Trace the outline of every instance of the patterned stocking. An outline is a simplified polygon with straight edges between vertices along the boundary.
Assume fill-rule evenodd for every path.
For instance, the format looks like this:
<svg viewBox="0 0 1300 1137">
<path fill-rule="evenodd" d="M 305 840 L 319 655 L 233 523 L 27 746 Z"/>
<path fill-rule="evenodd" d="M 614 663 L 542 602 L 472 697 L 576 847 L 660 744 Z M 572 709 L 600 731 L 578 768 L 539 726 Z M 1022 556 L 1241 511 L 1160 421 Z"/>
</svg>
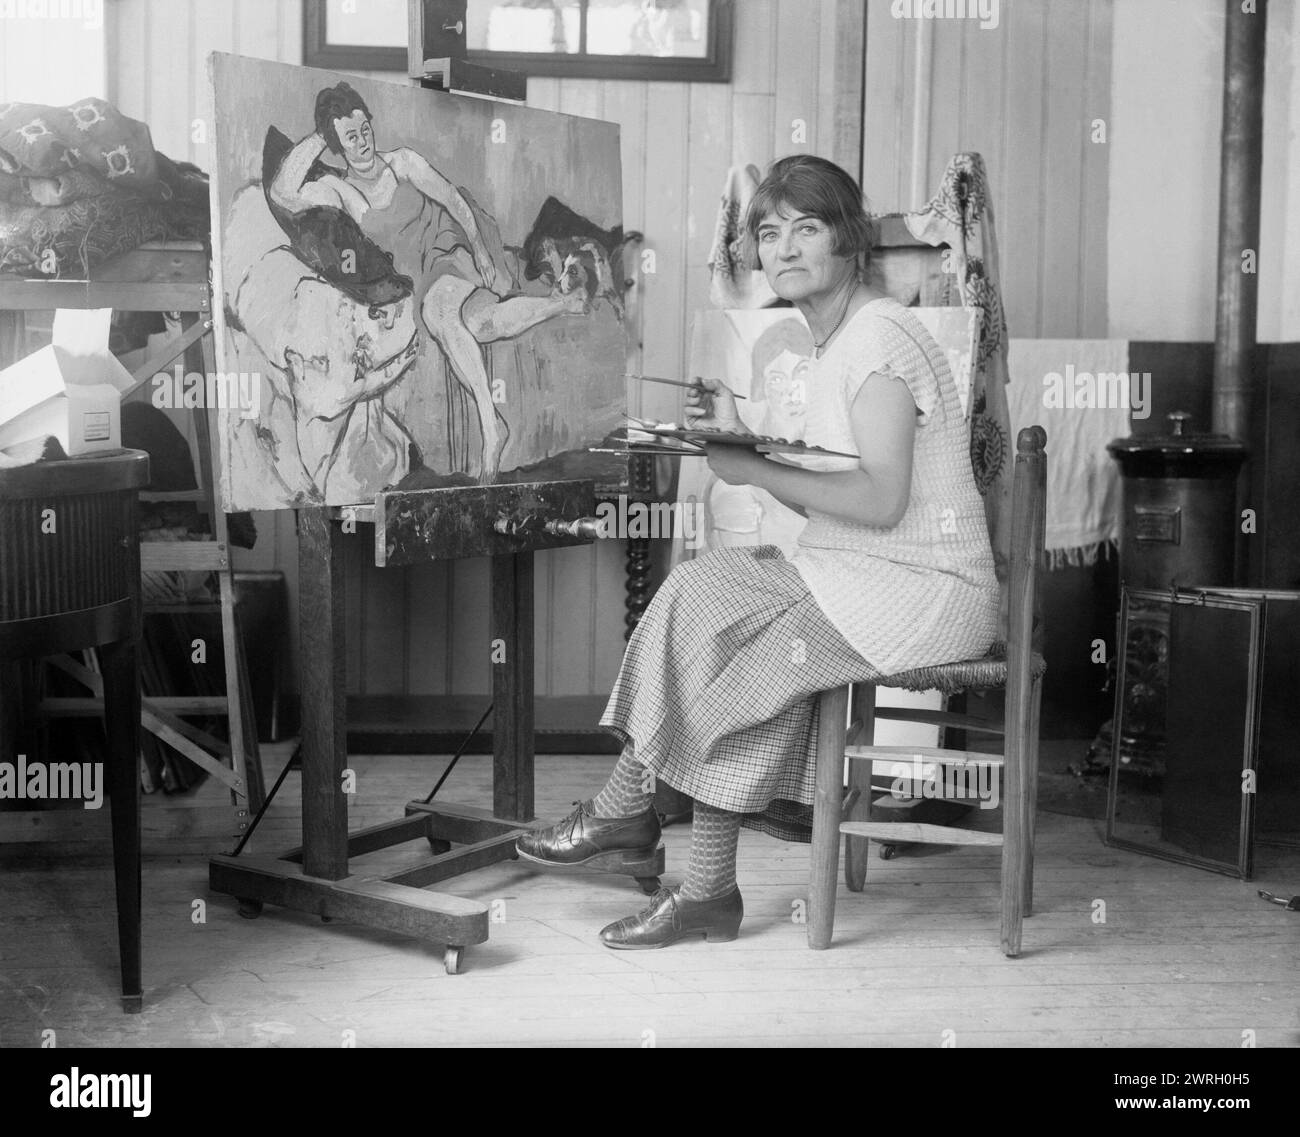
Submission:
<svg viewBox="0 0 1300 1137">
<path fill-rule="evenodd" d="M 710 900 L 727 894 L 736 886 L 736 859 L 741 814 L 714 808 L 696 800 L 691 835 L 691 846 L 686 878 L 680 892 L 681 899 L 696 901 Z"/>
<path fill-rule="evenodd" d="M 592 812 L 596 817 L 609 819 L 630 817 L 644 812 L 653 806 L 653 793 L 647 791 L 653 784 L 646 769 L 632 757 L 632 747 L 627 745 L 623 751 L 606 785 L 593 799 Z"/>
</svg>

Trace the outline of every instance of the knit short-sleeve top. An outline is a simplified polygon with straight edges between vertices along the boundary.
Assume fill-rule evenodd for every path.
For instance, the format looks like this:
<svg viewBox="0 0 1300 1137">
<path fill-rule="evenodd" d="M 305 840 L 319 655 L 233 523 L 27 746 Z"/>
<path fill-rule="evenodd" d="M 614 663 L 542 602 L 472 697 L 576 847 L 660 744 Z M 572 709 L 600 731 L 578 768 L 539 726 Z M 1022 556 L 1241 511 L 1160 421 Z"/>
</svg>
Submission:
<svg viewBox="0 0 1300 1137">
<path fill-rule="evenodd" d="M 792 560 L 822 610 L 850 644 L 870 663 L 886 674 L 984 655 L 996 636 L 999 595 L 983 502 L 975 484 L 969 456 L 969 430 L 945 355 L 919 320 L 895 300 L 883 298 L 866 303 L 844 326 L 809 373 L 805 442 L 853 454 L 858 448 L 851 429 L 850 408 L 867 378 L 874 373 L 896 376 L 906 384 L 918 411 L 908 508 L 897 526 L 876 528 L 811 509 Z M 831 471 L 856 468 L 856 459 L 805 454 L 794 460 L 804 468 Z"/>
</svg>

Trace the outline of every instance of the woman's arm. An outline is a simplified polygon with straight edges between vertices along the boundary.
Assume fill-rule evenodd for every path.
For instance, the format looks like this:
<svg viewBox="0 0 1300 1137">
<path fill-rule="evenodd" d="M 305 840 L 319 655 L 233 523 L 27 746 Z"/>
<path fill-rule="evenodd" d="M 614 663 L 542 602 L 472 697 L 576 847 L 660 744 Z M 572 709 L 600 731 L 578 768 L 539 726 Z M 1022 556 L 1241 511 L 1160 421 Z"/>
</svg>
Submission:
<svg viewBox="0 0 1300 1137">
<path fill-rule="evenodd" d="M 811 509 L 870 526 L 891 527 L 898 524 L 906 511 L 910 494 L 916 406 L 903 380 L 878 373 L 870 375 L 857 394 L 850 411 L 852 433 L 860 455 L 859 468 L 837 472 L 810 471 L 769 460 L 743 447 L 708 446 L 708 461 L 715 474 L 732 484 L 746 482 L 764 489 L 789 506 L 804 511 Z"/>
<path fill-rule="evenodd" d="M 471 243 L 474 259 L 486 286 L 490 289 L 495 284 L 496 271 L 472 210 L 461 193 L 419 153 L 407 147 L 403 147 L 386 156 L 395 173 L 407 180 L 428 199 L 444 207 L 461 226 Z"/>
<path fill-rule="evenodd" d="M 296 213 L 312 206 L 323 205 L 344 208 L 343 196 L 340 190 L 340 179 L 329 177 L 308 181 L 308 175 L 313 164 L 325 150 L 326 144 L 320 134 L 313 132 L 298 142 L 284 159 L 272 182 L 269 196 L 280 207 Z"/>
<path fill-rule="evenodd" d="M 807 508 L 799 503 L 780 496 L 769 489 L 768 493 L 785 507 L 802 516 L 807 517 Z M 787 466 L 794 469 L 801 468 L 785 460 L 780 454 L 766 455 L 766 460 L 771 463 Z"/>
</svg>

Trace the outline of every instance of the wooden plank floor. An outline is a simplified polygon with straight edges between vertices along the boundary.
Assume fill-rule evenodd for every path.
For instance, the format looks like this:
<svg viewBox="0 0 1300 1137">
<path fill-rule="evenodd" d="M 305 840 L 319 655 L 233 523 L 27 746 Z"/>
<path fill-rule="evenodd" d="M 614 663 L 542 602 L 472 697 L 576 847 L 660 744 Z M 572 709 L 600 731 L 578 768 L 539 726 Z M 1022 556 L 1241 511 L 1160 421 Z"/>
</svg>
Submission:
<svg viewBox="0 0 1300 1137">
<path fill-rule="evenodd" d="M 1260 1047 L 1300 1045 L 1300 916 L 1260 901 L 1255 889 L 1300 893 L 1300 852 L 1261 848 L 1256 881 L 1249 883 L 1102 846 L 1102 822 L 1042 812 L 1039 821 L 1036 915 L 1026 922 L 1023 957 L 1007 961 L 998 950 L 997 851 L 932 849 L 870 862 L 865 894 L 840 893 L 834 946 L 827 952 L 809 952 L 798 911 L 807 889 L 807 848 L 743 832 L 739 876 L 748 914 L 738 941 L 720 946 L 694 942 L 655 952 L 611 953 L 596 941 L 601 926 L 640 907 L 640 893 L 623 877 L 549 875 L 514 861 L 454 880 L 446 890 L 497 905 L 490 943 L 468 949 L 462 975 L 444 975 L 441 947 L 270 907 L 258 921 L 240 919 L 230 898 L 208 894 L 205 853 L 229 851 L 229 841 L 185 836 L 144 864 L 145 1010 L 139 1017 L 120 1013 L 112 884 L 106 845 L 0 846 L 0 1046 L 39 1046 L 42 1031 L 54 1030 L 58 1046 L 600 1045 L 605 1046 L 824 1045 L 939 1046 L 950 1031 L 957 1046 L 1238 1047 L 1249 1030 Z M 350 760 L 359 780 L 352 821 L 356 827 L 399 817 L 406 800 L 426 794 L 447 760 L 390 756 Z M 555 756 L 538 759 L 538 813 L 554 817 L 599 788 L 612 758 Z M 270 853 L 297 842 L 299 777 L 292 773 L 252 851 Z M 464 758 L 443 791 L 449 801 L 490 804 L 490 758 Z M 670 884 L 681 879 L 690 833 L 681 825 L 665 831 Z M 401 867 L 426 855 L 415 844 L 364 859 L 366 866 Z M 1105 901 L 1105 923 L 1095 922 L 1096 901 Z"/>
</svg>

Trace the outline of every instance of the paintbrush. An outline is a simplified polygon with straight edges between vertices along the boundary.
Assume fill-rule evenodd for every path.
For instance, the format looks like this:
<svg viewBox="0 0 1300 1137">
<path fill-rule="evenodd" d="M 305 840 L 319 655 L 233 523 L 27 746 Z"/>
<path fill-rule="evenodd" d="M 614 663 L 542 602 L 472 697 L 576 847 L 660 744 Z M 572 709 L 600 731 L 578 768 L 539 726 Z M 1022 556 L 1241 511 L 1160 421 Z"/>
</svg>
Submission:
<svg viewBox="0 0 1300 1137">
<path fill-rule="evenodd" d="M 708 393 L 700 382 L 689 382 L 667 378 L 642 375 L 626 375 L 625 378 L 638 381 L 655 383 L 698 390 L 704 393 Z M 732 392 L 734 398 L 744 400 L 745 396 Z"/>
</svg>

